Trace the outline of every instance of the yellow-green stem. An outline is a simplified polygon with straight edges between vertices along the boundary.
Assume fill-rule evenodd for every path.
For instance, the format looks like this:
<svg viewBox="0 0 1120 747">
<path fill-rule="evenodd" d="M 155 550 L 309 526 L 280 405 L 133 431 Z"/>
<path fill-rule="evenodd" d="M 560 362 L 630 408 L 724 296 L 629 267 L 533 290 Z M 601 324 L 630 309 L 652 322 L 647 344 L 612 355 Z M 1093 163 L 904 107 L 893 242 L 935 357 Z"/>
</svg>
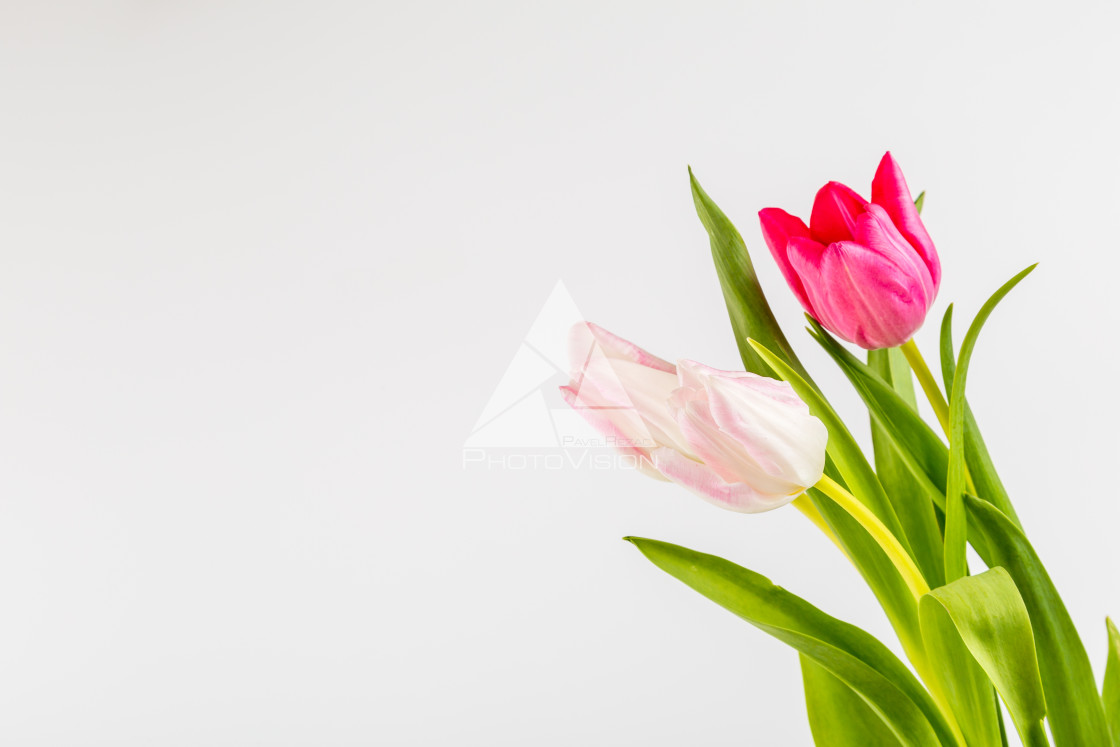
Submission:
<svg viewBox="0 0 1120 747">
<path fill-rule="evenodd" d="M 900 348 L 907 360 L 927 398 L 946 436 L 949 437 L 950 430 L 949 417 L 949 406 L 937 382 L 912 338 L 901 345 Z"/>
<path fill-rule="evenodd" d="M 827 495 L 859 523 L 882 548 L 898 571 L 916 599 L 929 592 L 929 587 L 920 571 L 908 553 L 885 525 L 869 509 L 842 486 L 826 475 L 815 486 Z"/>
<path fill-rule="evenodd" d="M 911 557 L 894 536 L 870 510 L 842 486 L 826 475 L 814 486 L 829 497 L 866 529 L 884 551 L 898 571 L 917 601 L 930 590 L 927 583 Z M 930 692 L 958 741 L 959 747 L 965 746 L 965 739 L 952 709 L 931 670 L 931 665 L 921 642 L 899 632 L 905 650 L 919 676 L 930 687 Z M 807 495 L 802 495 L 792 503 L 812 521 L 826 531 L 835 544 L 847 555 L 843 547 L 828 528 Z"/>
</svg>

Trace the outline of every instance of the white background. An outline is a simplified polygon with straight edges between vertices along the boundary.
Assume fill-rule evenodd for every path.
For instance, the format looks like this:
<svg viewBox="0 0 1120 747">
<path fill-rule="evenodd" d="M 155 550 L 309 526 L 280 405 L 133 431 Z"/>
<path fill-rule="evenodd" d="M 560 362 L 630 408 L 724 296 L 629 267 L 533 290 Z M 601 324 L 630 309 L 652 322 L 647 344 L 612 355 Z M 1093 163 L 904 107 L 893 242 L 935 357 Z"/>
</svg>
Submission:
<svg viewBox="0 0 1120 747">
<path fill-rule="evenodd" d="M 3 3 L 0 29 L 0 743 L 11 745 L 808 745 L 796 655 L 651 567 L 621 536 L 646 535 L 725 555 L 886 639 L 891 633 L 856 574 L 795 510 L 746 517 L 717 510 L 675 488 L 624 471 L 463 470 L 460 449 L 539 308 L 560 278 L 588 317 L 663 356 L 738 366 L 706 240 L 688 195 L 686 163 L 743 231 L 779 319 L 857 433 L 867 433 L 855 398 L 803 333 L 799 311 L 767 256 L 753 214 L 769 204 L 806 215 L 816 188 L 833 178 L 866 193 L 879 156 L 890 147 L 915 190 L 929 190 L 924 215 L 946 271 L 934 318 L 956 301 L 958 333 L 989 293 L 1028 262 L 1043 263 L 994 316 L 975 355 L 969 395 L 1022 518 L 1082 631 L 1099 677 L 1103 672 L 1105 614 L 1120 615 L 1116 549 L 1117 375 L 1118 178 L 1117 5 L 1106 2 L 1038 3 L 164 3 Z M 918 338 L 932 356 L 935 321 Z"/>
</svg>

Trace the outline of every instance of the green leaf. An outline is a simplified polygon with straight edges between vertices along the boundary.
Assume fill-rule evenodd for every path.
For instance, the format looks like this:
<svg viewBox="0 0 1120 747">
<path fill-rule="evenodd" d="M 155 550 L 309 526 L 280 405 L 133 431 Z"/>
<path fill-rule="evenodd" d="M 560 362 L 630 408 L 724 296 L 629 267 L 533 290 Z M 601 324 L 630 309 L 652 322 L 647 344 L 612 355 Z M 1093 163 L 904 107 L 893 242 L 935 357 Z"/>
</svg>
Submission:
<svg viewBox="0 0 1120 747">
<path fill-rule="evenodd" d="M 926 192 L 923 190 L 914 201 L 914 203 L 918 213 L 920 214 L 924 205 L 924 200 Z"/>
<path fill-rule="evenodd" d="M 943 584 L 942 538 L 933 505 L 944 502 L 943 493 L 928 479 L 929 475 L 944 477 L 947 459 L 947 449 L 893 386 L 861 362 L 814 321 L 810 319 L 810 333 L 835 360 L 867 405 L 872 417 L 872 433 L 877 473 L 913 551 L 914 558 L 931 586 Z M 895 350 L 906 370 L 891 374 L 891 365 L 884 355 L 877 359 L 882 370 L 907 382 L 911 397 L 914 393 L 908 365 L 899 351 Z M 885 354 L 890 351 L 872 351 Z"/>
<path fill-rule="evenodd" d="M 965 552 L 967 539 L 967 521 L 963 504 L 963 495 L 966 481 L 965 440 L 965 387 L 970 360 L 983 325 L 1000 301 L 1024 278 L 1038 265 L 1031 265 L 1016 275 L 993 294 L 981 308 L 966 335 L 958 359 L 951 388 L 949 408 L 950 440 L 945 514 L 945 577 L 948 582 L 966 576 Z"/>
<path fill-rule="evenodd" d="M 1005 515 L 989 503 L 970 495 L 965 495 L 970 532 L 985 539 L 990 552 L 989 565 L 1003 567 L 1012 578 L 1026 606 L 1034 633 L 1039 669 L 1048 708 L 1048 719 L 1056 747 L 1087 747 L 1091 745 L 1109 745 L 1111 739 L 1088 656 L 1061 598 L 1031 545 L 1020 529 Z"/>
<path fill-rule="evenodd" d="M 799 597 L 775 585 L 766 578 L 723 559 L 664 542 L 634 537 L 627 537 L 648 559 L 661 569 L 758 628 L 791 646 L 826 670 L 858 694 L 904 745 L 936 747 L 958 744 L 953 733 L 928 693 L 904 665 L 880 642 L 865 631 L 828 615 Z"/>
<path fill-rule="evenodd" d="M 1021 524 L 1011 502 L 1010 497 L 1000 479 L 980 431 L 975 417 L 966 397 L 964 401 L 965 447 L 966 462 L 980 498 L 986 500 L 995 506 L 1021 528 Z M 942 320 L 940 346 L 942 370 L 947 396 L 951 395 L 956 366 L 951 331 L 953 307 L 950 303 Z"/>
<path fill-rule="evenodd" d="M 868 351 L 868 367 L 875 372 L 896 391 L 901 399 L 913 409 L 917 410 L 917 399 L 915 391 L 912 371 L 902 351 L 897 347 Z"/>
<path fill-rule="evenodd" d="M 808 718 L 815 745 L 822 747 L 898 747 L 902 744 L 884 720 L 854 691 L 826 669 L 804 654 L 800 655 Z"/>
<path fill-rule="evenodd" d="M 1102 692 L 1102 699 L 1105 716 L 1111 732 L 1114 746 L 1120 747 L 1120 633 L 1111 620 L 1106 618 L 1106 625 L 1108 636 L 1108 652 L 1106 668 Z"/>
<path fill-rule="evenodd" d="M 1001 746 L 1001 738 L 995 699 L 991 695 L 992 684 L 1003 699 L 1025 745 L 1049 745 L 1043 723 L 1046 709 L 1030 618 L 1015 583 L 1003 568 L 997 567 L 979 575 L 962 578 L 932 591 L 921 599 L 920 612 L 923 637 L 933 658 L 944 663 L 954 662 L 958 665 L 937 668 L 943 688 L 970 746 Z M 959 664 L 970 659 L 979 667 L 964 667 Z"/>
<path fill-rule="evenodd" d="M 901 451 L 912 459 L 914 471 L 922 473 L 943 495 L 948 461 L 947 447 L 929 426 L 889 383 L 860 361 L 816 322 L 810 318 L 810 333 L 841 368 L 871 413 L 898 445 Z"/>
<path fill-rule="evenodd" d="M 691 190 L 697 213 L 709 236 L 712 254 L 741 358 L 746 370 L 762 375 L 769 375 L 769 368 L 747 342 L 751 338 L 758 340 L 775 352 L 807 381 L 813 381 L 800 362 L 777 322 L 764 295 L 744 241 L 732 223 L 704 191 L 689 168 Z"/>
</svg>

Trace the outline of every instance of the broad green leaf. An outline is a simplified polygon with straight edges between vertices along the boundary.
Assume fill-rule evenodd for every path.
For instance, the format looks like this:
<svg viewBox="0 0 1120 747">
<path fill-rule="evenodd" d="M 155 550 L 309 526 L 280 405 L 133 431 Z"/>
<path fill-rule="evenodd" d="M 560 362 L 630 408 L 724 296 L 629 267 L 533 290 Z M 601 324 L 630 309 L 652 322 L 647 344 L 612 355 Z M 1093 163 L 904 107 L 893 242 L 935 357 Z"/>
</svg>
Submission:
<svg viewBox="0 0 1120 747">
<path fill-rule="evenodd" d="M 975 417 L 966 397 L 964 401 L 965 447 L 966 462 L 980 498 L 990 502 L 1011 519 L 1017 526 L 1021 525 L 1008 494 L 999 477 L 980 431 Z M 956 367 L 951 328 L 953 307 L 950 303 L 943 318 L 941 329 L 940 348 L 942 374 L 947 393 L 950 398 Z"/>
<path fill-rule="evenodd" d="M 857 693 L 903 744 L 930 747 L 959 744 L 928 693 L 906 667 L 881 643 L 865 631 L 828 615 L 799 597 L 775 585 L 765 577 L 717 557 L 660 541 L 629 537 L 630 541 L 655 565 L 713 601 L 807 656 Z"/>
<path fill-rule="evenodd" d="M 1111 620 L 1106 618 L 1106 625 L 1108 636 L 1108 652 L 1106 668 L 1102 692 L 1102 698 L 1106 719 L 1112 735 L 1114 746 L 1120 747 L 1120 633 Z"/>
<path fill-rule="evenodd" d="M 1046 708 L 1029 615 L 1015 583 L 1003 568 L 997 567 L 978 575 L 962 578 L 933 590 L 919 603 L 923 637 L 933 658 L 939 661 L 961 663 L 962 658 L 979 667 L 947 666 L 937 670 L 942 677 L 941 683 L 970 747 L 1001 746 L 1001 738 L 996 703 L 990 692 L 993 684 L 1003 699 L 1025 745 L 1049 745 L 1043 723 Z"/>
<path fill-rule="evenodd" d="M 945 519 L 945 577 L 947 581 L 953 581 L 967 575 L 965 556 L 967 537 L 967 522 L 963 502 L 963 495 L 966 484 L 965 409 L 965 395 L 967 374 L 972 355 L 983 325 L 1000 301 L 1024 278 L 1038 265 L 1032 265 L 1016 275 L 993 294 L 981 308 L 969 329 L 962 344 L 950 391 L 949 412 L 950 434 L 949 460 L 947 476 Z"/>
<path fill-rule="evenodd" d="M 1071 619 L 1057 591 L 1034 550 L 1020 529 L 1005 515 L 989 503 L 970 495 L 965 495 L 970 533 L 984 538 L 989 550 L 988 565 L 1003 567 L 1012 578 L 1026 606 L 1034 633 L 1039 668 L 1047 705 L 1049 723 L 1056 747 L 1084 747 L 1110 744 L 1110 735 L 1088 657 Z"/>
<path fill-rule="evenodd" d="M 815 744 L 819 747 L 898 747 L 902 744 L 887 724 L 855 691 L 808 656 L 800 654 L 808 720 Z"/>
<path fill-rule="evenodd" d="M 758 340 L 775 352 L 807 381 L 813 381 L 800 362 L 773 315 L 761 287 L 746 246 L 740 234 L 728 218 L 703 190 L 689 167 L 691 190 L 697 213 L 709 236 L 712 254 L 739 351 L 746 370 L 762 375 L 769 375 L 770 369 L 748 343 L 749 338 Z"/>
</svg>

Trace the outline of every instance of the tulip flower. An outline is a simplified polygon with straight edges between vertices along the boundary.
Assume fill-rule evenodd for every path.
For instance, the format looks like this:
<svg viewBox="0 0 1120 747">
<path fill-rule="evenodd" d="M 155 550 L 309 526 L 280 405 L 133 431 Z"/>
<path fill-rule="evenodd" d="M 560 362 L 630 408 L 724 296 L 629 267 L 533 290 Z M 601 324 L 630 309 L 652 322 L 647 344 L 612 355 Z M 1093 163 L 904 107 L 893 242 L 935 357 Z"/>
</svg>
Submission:
<svg viewBox="0 0 1120 747">
<path fill-rule="evenodd" d="M 574 326 L 570 341 L 572 382 L 561 390 L 566 401 L 624 452 L 638 458 L 638 463 L 647 474 L 679 484 L 720 507 L 752 514 L 786 505 L 822 478 L 828 431 L 787 383 L 744 372 L 725 372 L 683 359 L 675 366 L 589 322 Z"/>
<path fill-rule="evenodd" d="M 765 208 L 759 214 L 764 237 L 787 282 L 805 310 L 833 334 L 866 349 L 893 347 L 907 342 L 920 327 L 936 295 L 941 273 L 937 253 L 913 202 L 901 170 L 889 152 L 884 155 L 872 182 L 870 202 L 842 183 L 828 182 L 816 195 L 809 224 L 778 208 Z"/>
</svg>

